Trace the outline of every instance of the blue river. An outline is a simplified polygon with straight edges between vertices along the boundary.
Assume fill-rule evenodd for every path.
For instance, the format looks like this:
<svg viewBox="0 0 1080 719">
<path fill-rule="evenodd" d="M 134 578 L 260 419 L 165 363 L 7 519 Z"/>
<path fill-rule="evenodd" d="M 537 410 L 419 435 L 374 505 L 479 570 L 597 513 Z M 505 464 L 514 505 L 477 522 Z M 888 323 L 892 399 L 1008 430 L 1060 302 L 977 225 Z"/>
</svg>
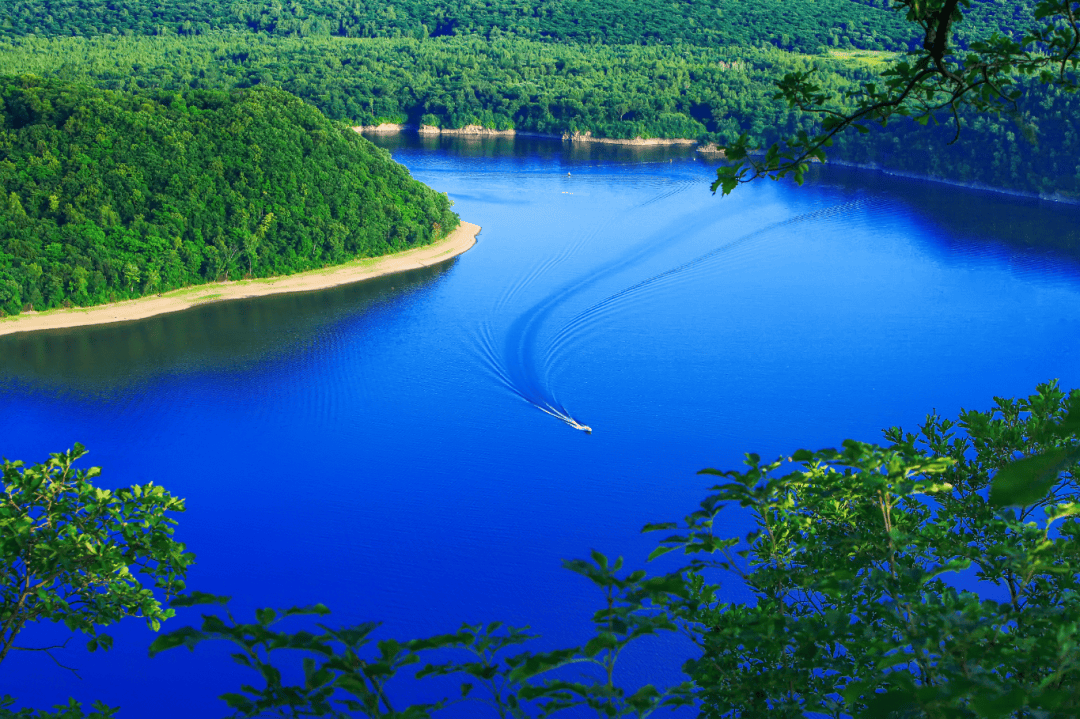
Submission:
<svg viewBox="0 0 1080 719">
<path fill-rule="evenodd" d="M 382 620 L 378 637 L 416 638 L 494 619 L 533 627 L 536 651 L 584 642 L 601 595 L 560 563 L 599 550 L 641 568 L 656 539 L 638 532 L 644 523 L 678 519 L 693 510 L 709 484 L 697 469 L 738 467 L 746 451 L 771 456 L 858 439 L 877 442 L 886 426 L 915 427 L 931 409 L 952 417 L 962 408 L 988 408 L 994 396 L 1026 395 L 1053 377 L 1069 388 L 1080 384 L 1080 208 L 845 168 L 817 168 L 805 186 L 761 181 L 724 198 L 710 194 L 711 166 L 688 151 L 571 145 L 541 140 L 457 140 L 377 137 L 420 180 L 450 194 L 461 217 L 484 227 L 474 248 L 443 265 L 332 290 L 221 303 L 138 322 L 0 337 L 0 455 L 35 463 L 80 441 L 108 487 L 153 481 L 188 501 L 176 534 L 199 558 L 189 574 L 190 588 L 233 596 L 233 610 L 246 619 L 255 607 L 325 603 L 333 625 Z M 78 676 L 37 652 L 13 652 L 0 671 L 0 693 L 19 696 L 20 705 L 44 707 L 74 698 L 123 706 L 120 717 L 214 717 L 229 713 L 217 696 L 256 680 L 216 645 L 146 657 L 153 633 L 132 618 L 108 630 L 117 642 L 108 653 L 88 654 L 81 636 L 53 655 Z M 672 683 L 690 647 L 675 637 L 646 641 L 626 656 L 621 681 Z M 40 626 L 24 631 L 21 644 L 38 647 L 64 641 L 63 628 Z M 593 427 L 592 435 L 573 429 L 540 406 Z M 191 609 L 165 627 L 199 621 Z M 730 531 L 743 533 L 743 518 L 733 512 Z M 397 696 L 412 698 L 406 681 Z"/>
</svg>

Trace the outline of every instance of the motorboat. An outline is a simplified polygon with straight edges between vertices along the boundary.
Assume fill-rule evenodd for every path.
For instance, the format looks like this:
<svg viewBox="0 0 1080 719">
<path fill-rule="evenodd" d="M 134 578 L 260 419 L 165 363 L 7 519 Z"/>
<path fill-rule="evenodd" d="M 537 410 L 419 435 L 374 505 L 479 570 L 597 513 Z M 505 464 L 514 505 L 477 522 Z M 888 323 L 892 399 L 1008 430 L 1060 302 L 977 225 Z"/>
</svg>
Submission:
<svg viewBox="0 0 1080 719">
<path fill-rule="evenodd" d="M 591 427 L 580 423 L 568 415 L 551 407 L 545 407 L 535 404 L 536 407 L 545 413 L 562 421 L 575 429 L 591 434 L 593 429 Z"/>
<path fill-rule="evenodd" d="M 575 429 L 583 431 L 590 434 L 592 433 L 591 427 L 582 424 L 570 418 L 563 420 L 568 424 Z"/>
</svg>

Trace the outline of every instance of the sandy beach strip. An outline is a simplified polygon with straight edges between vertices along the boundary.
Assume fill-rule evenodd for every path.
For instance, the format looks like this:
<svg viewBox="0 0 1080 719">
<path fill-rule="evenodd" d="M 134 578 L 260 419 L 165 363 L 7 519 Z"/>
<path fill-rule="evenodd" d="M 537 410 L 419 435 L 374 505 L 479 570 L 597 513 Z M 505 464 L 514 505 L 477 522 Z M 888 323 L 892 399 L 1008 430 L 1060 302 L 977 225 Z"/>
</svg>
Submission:
<svg viewBox="0 0 1080 719">
<path fill-rule="evenodd" d="M 435 244 L 380 257 L 366 258 L 327 268 L 273 278 L 209 283 L 127 301 L 84 308 L 55 309 L 44 312 L 28 312 L 0 319 L 0 335 L 32 331 L 136 320 L 187 309 L 204 303 L 285 293 L 318 290 L 438 264 L 464 252 L 474 245 L 481 226 L 463 221 L 447 238 Z"/>
</svg>

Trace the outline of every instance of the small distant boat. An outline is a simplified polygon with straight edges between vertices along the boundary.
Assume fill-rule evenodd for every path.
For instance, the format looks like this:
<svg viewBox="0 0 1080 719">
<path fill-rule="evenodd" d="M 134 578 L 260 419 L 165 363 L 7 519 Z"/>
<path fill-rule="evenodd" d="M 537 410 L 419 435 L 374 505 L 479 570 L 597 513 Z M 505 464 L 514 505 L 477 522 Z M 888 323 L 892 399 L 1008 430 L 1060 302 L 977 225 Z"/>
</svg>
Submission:
<svg viewBox="0 0 1080 719">
<path fill-rule="evenodd" d="M 591 427 L 580 423 L 569 416 L 552 408 L 546 408 L 539 405 L 533 405 L 542 411 L 562 421 L 575 429 L 591 434 L 593 429 Z"/>
<path fill-rule="evenodd" d="M 592 433 L 591 427 L 582 424 L 571 418 L 563 420 L 568 424 L 575 429 L 583 431 L 590 434 Z"/>
</svg>

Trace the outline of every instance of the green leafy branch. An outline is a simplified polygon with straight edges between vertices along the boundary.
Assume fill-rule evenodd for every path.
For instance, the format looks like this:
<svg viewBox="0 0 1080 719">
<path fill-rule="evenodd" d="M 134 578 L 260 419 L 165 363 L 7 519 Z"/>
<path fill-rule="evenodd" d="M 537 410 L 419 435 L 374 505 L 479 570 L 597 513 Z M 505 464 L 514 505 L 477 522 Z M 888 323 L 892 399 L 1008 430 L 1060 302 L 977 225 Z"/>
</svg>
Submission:
<svg viewBox="0 0 1080 719">
<path fill-rule="evenodd" d="M 1073 716 L 1080 706 L 1080 541 L 1080 486 L 1073 480 L 1075 444 L 1077 391 L 1068 395 L 1051 382 L 1040 385 L 1033 396 L 1016 400 L 998 399 L 990 412 L 965 411 L 956 423 L 931 414 L 917 434 L 890 428 L 886 447 L 848 440 L 839 449 L 803 450 L 769 463 L 748 454 L 744 471 L 702 470 L 723 479 L 683 522 L 648 525 L 644 531 L 675 531 L 662 539 L 653 557 L 677 551 L 691 558 L 684 575 L 691 592 L 668 609 L 689 627 L 697 628 L 702 657 L 687 664 L 703 702 L 703 716 L 893 716 L 950 717 Z M 723 602 L 703 578 L 716 570 L 733 573 L 753 595 L 753 601 Z M 743 537 L 732 536 L 724 508 L 736 504 L 753 519 L 753 529 Z M 959 584 L 961 573 L 1005 592 L 1001 602 Z"/>
<path fill-rule="evenodd" d="M 1014 105 L 1020 96 L 1014 78 L 1018 75 L 1030 76 L 1073 93 L 1080 85 L 1077 50 L 1080 45 L 1080 4 L 1074 0 L 1040 0 L 1035 9 L 1035 18 L 1043 23 L 1018 40 L 998 34 L 972 43 L 964 54 L 954 49 L 953 34 L 971 5 L 970 0 L 894 0 L 892 9 L 905 13 L 906 19 L 920 29 L 922 45 L 881 74 L 879 81 L 866 83 L 838 98 L 814 82 L 815 70 L 788 73 L 777 85 L 776 99 L 784 100 L 788 106 L 821 117 L 821 131 L 812 135 L 804 131 L 773 145 L 760 156 L 745 133 L 723 149 L 729 163 L 719 169 L 711 190 L 727 195 L 741 184 L 765 177 L 777 179 L 790 175 L 801 185 L 811 162 L 825 162 L 825 151 L 837 134 L 849 128 L 868 133 L 867 122 L 876 122 L 884 127 L 894 116 L 906 116 L 926 126 L 939 111 L 947 110 L 955 121 L 957 138 L 961 130 L 960 107 L 966 105 L 978 112 L 998 113 Z"/>
<path fill-rule="evenodd" d="M 990 490 L 989 501 L 994 506 L 1030 506 L 1053 498 L 1053 489 L 1058 485 L 1063 474 L 1071 475 L 1080 461 L 1080 443 L 1076 440 L 1080 432 L 1080 393 L 1074 390 L 1069 397 L 1064 412 L 1056 412 L 1049 421 L 1035 427 L 1031 435 L 1033 450 L 1029 456 L 1014 459 L 997 471 Z M 1064 400 L 1064 396 L 1054 384 L 1044 386 L 1046 392 L 1056 392 L 1059 399 Z M 1063 516 L 1064 508 L 1057 508 L 1055 516 Z"/>
<path fill-rule="evenodd" d="M 62 622 L 69 630 L 89 635 L 88 649 L 109 649 L 112 639 L 97 629 L 129 616 L 142 617 L 155 632 L 174 612 L 160 602 L 184 589 L 183 577 L 194 558 L 173 536 L 175 522 L 170 514 L 184 511 L 184 502 L 157 485 L 146 484 L 113 491 L 97 487 L 90 481 L 100 475 L 100 469 L 75 470 L 72 465 L 87 453 L 78 443 L 71 451 L 51 455 L 46 463 L 26 468 L 22 462 L 4 461 L 0 469 L 3 491 L 0 495 L 0 662 L 13 650 L 34 650 L 15 645 L 16 638 L 27 625 L 42 621 Z"/>
<path fill-rule="evenodd" d="M 25 708 L 17 710 L 11 708 L 16 700 L 9 696 L 0 696 L 0 719 L 110 719 L 118 714 L 119 707 L 110 707 L 100 702 L 94 702 L 89 711 L 84 710 L 81 704 L 72 699 L 67 704 L 54 706 L 53 711 Z"/>
<path fill-rule="evenodd" d="M 582 705 L 605 717 L 647 717 L 660 708 L 693 705 L 695 698 L 690 681 L 663 690 L 649 684 L 630 691 L 616 683 L 615 667 L 622 650 L 641 638 L 679 628 L 662 606 L 668 595 L 679 595 L 678 576 L 647 578 L 644 571 L 624 572 L 622 559 L 613 561 L 596 551 L 589 560 L 566 561 L 565 566 L 589 579 L 604 592 L 605 604 L 592 616 L 596 634 L 582 646 L 543 652 L 511 651 L 536 637 L 527 630 L 497 623 L 463 626 L 455 633 L 402 642 L 391 639 L 371 642 L 378 623 L 370 622 L 338 630 L 317 623 L 318 631 L 283 631 L 273 628 L 284 619 L 329 614 L 323 605 L 284 610 L 256 609 L 254 623 L 237 622 L 228 608 L 229 598 L 195 592 L 172 601 L 173 607 L 214 606 L 217 613 L 203 615 L 201 628 L 187 627 L 160 635 L 150 647 L 151 655 L 179 647 L 194 648 L 206 641 L 226 641 L 240 649 L 231 656 L 236 662 L 254 671 L 261 678 L 261 686 L 243 685 L 240 692 L 221 696 L 238 718 L 274 714 L 289 717 L 316 716 L 342 717 L 353 716 L 421 719 L 453 704 L 476 701 L 490 706 L 500 718 L 545 717 Z M 467 655 L 465 660 L 429 661 L 411 676 L 415 678 L 462 676 L 457 696 L 399 707 L 387 685 L 426 655 L 444 656 L 449 649 Z M 302 656 L 303 683 L 288 683 L 278 661 L 299 652 Z M 568 672 L 575 665 L 600 669 L 574 677 Z"/>
</svg>

